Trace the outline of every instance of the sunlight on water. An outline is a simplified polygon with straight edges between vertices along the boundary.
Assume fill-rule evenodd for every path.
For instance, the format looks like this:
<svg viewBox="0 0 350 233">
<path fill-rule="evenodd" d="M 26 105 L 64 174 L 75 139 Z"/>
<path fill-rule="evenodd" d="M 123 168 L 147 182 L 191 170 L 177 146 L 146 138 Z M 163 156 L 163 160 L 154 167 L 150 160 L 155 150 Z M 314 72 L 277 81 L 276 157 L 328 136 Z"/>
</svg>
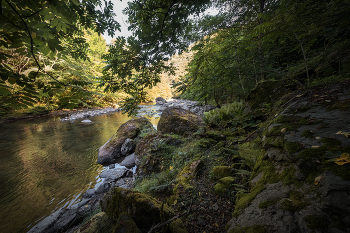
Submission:
<svg viewBox="0 0 350 233">
<path fill-rule="evenodd" d="M 0 125 L 0 231 L 4 233 L 11 232 L 26 232 L 36 223 L 56 210 L 62 207 L 66 208 L 78 202 L 84 192 L 90 188 L 96 188 L 103 180 L 97 176 L 105 168 L 96 163 L 99 148 L 116 132 L 120 125 L 131 119 L 124 114 L 119 112 L 88 118 L 93 122 L 88 124 L 81 123 L 82 118 L 73 123 L 60 121 L 56 118 L 40 118 L 8 123 Z M 159 116 L 153 111 L 146 113 L 150 108 L 156 110 L 157 106 L 148 106 L 141 109 L 140 114 L 150 120 L 155 125 L 159 122 Z"/>
</svg>

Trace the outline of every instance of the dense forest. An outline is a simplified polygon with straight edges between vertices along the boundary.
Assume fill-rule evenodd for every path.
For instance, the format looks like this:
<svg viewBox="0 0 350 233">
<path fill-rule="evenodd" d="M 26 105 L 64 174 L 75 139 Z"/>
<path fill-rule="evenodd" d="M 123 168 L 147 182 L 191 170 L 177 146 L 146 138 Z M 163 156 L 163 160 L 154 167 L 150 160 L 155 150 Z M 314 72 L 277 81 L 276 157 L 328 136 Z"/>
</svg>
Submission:
<svg viewBox="0 0 350 233">
<path fill-rule="evenodd" d="M 15 110 L 28 108 L 49 110 L 98 106 L 104 106 L 121 100 L 124 110 L 133 113 L 137 104 L 154 98 L 158 95 L 169 97 L 173 94 L 169 87 L 171 82 L 179 97 L 207 102 L 220 106 L 237 98 L 244 98 L 257 83 L 264 80 L 286 80 L 300 88 L 349 78 L 350 30 L 349 1 L 343 0 L 296 1 L 284 0 L 178 0 L 142 0 L 129 2 L 124 12 L 128 17 L 129 29 L 134 33 L 130 38 L 118 37 L 119 23 L 114 20 L 113 5 L 111 1 L 92 0 L 50 1 L 41 0 L 37 1 L 3 0 L 1 4 L 0 21 L 0 74 L 0 113 L 4 114 Z M 108 46 L 100 35 L 105 32 L 117 38 Z M 207 15 L 202 12 L 214 6 L 219 12 L 215 15 Z"/>
</svg>

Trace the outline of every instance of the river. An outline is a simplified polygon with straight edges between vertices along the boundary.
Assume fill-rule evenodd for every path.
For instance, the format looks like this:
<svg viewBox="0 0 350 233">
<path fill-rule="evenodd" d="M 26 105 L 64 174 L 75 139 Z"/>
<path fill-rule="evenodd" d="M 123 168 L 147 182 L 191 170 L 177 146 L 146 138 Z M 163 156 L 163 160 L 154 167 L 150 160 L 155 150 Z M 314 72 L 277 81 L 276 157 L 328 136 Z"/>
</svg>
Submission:
<svg viewBox="0 0 350 233">
<path fill-rule="evenodd" d="M 82 119 L 76 120 L 73 124 L 69 121 L 59 121 L 60 116 L 35 118 L 0 124 L 0 232 L 5 233 L 26 232 L 39 221 L 60 208 L 66 208 L 78 202 L 82 195 L 87 189 L 96 187 L 102 180 L 97 176 L 105 168 L 97 163 L 98 149 L 116 132 L 120 125 L 131 119 L 126 115 L 119 112 L 114 113 L 91 117 L 92 123 L 82 123 Z M 141 109 L 140 114 L 147 116 L 155 126 L 159 119 L 158 114 L 153 114 L 159 107 L 155 105 L 147 105 Z"/>
</svg>

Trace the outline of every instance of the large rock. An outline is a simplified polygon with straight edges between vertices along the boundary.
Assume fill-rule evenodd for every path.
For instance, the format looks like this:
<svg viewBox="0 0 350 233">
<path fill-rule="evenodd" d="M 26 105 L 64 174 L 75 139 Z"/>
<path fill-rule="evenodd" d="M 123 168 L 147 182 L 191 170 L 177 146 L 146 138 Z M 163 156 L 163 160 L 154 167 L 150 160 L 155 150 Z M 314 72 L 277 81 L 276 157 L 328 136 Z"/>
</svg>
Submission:
<svg viewBox="0 0 350 233">
<path fill-rule="evenodd" d="M 137 171 L 138 175 L 143 175 L 148 173 L 157 172 L 161 171 L 161 163 L 162 155 L 161 150 L 164 145 L 168 144 L 175 143 L 176 140 L 169 136 L 166 136 L 158 133 L 154 133 L 148 135 L 140 140 L 136 147 L 135 152 L 135 162 L 137 166 Z"/>
<path fill-rule="evenodd" d="M 106 166 L 116 162 L 114 161 L 122 155 L 121 150 L 122 146 L 125 142 L 126 139 L 135 139 L 139 135 L 141 131 L 147 129 L 154 130 L 152 125 L 150 121 L 143 117 L 139 118 L 130 120 L 129 121 L 120 126 L 116 133 L 99 149 L 97 163 L 101 164 Z"/>
<path fill-rule="evenodd" d="M 164 134 L 171 133 L 180 135 L 184 135 L 186 133 L 190 133 L 194 132 L 198 130 L 200 126 L 203 126 L 204 124 L 201 117 L 195 114 L 190 111 L 180 108 L 172 107 L 168 107 L 170 108 L 165 109 L 162 114 L 157 127 L 158 131 Z"/>
<path fill-rule="evenodd" d="M 132 153 L 134 151 L 136 143 L 135 143 L 133 139 L 128 139 L 130 138 L 126 139 L 121 148 L 121 154 L 124 155 L 128 155 Z"/>
<path fill-rule="evenodd" d="M 157 105 L 162 105 L 167 102 L 164 98 L 160 97 L 157 97 L 155 100 Z"/>
<path fill-rule="evenodd" d="M 117 187 L 113 189 L 108 193 L 105 196 L 101 202 L 102 208 L 107 214 L 111 218 L 117 221 L 124 215 L 127 214 L 136 224 L 138 228 L 143 229 L 148 229 L 154 225 L 158 223 L 168 219 L 174 215 L 174 213 L 166 204 L 162 205 L 162 203 L 151 197 L 145 194 L 135 191 L 125 189 Z"/>
</svg>

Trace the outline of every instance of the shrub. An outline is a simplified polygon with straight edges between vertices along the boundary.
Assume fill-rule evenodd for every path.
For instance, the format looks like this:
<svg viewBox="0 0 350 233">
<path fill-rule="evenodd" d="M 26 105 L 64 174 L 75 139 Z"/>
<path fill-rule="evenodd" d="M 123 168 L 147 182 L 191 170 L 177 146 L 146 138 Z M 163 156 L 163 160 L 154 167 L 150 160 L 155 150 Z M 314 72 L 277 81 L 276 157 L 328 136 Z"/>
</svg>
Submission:
<svg viewBox="0 0 350 233">
<path fill-rule="evenodd" d="M 205 115 L 203 119 L 206 124 L 209 125 L 220 125 L 222 121 L 228 121 L 233 119 L 234 118 L 242 115 L 245 106 L 244 102 L 233 102 L 233 103 L 222 106 L 223 107 L 219 109 L 215 109 L 208 112 L 205 112 L 204 115 Z"/>
</svg>

